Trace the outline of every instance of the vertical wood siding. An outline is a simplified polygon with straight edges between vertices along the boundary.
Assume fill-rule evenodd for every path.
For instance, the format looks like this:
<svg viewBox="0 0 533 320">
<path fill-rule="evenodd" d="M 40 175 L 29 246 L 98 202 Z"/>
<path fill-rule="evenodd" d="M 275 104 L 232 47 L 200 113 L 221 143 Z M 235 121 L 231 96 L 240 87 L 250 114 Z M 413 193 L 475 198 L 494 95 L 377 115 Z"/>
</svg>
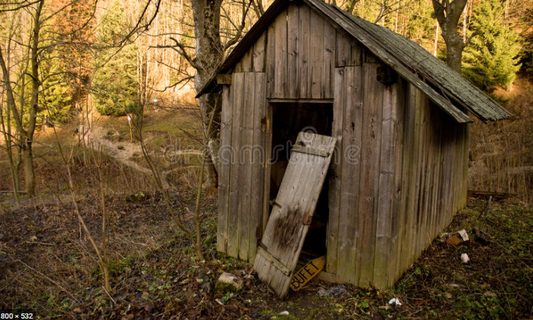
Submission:
<svg viewBox="0 0 533 320">
<path fill-rule="evenodd" d="M 381 287 L 391 286 L 451 220 L 454 213 L 466 204 L 466 175 L 468 156 L 468 127 L 457 123 L 436 106 L 420 91 L 401 77 L 394 83 L 384 84 L 377 81 L 376 74 L 383 64 L 360 43 L 341 30 L 336 29 L 308 6 L 291 4 L 272 23 L 234 68 L 231 86 L 224 87 L 221 136 L 222 158 L 228 158 L 230 145 L 236 160 L 221 164 L 219 191 L 219 224 L 217 236 L 217 249 L 231 256 L 252 262 L 255 257 L 257 241 L 262 235 L 268 216 L 270 166 L 265 163 L 270 155 L 272 132 L 272 112 L 267 99 L 334 99 L 332 136 L 338 139 L 329 177 L 329 217 L 327 233 L 327 259 L 326 270 L 337 281 L 363 286 L 371 284 Z"/>
<path fill-rule="evenodd" d="M 217 238 L 217 249 L 226 253 L 231 256 L 247 261 L 251 261 L 255 258 L 257 241 L 262 236 L 264 225 L 263 217 L 264 207 L 263 203 L 266 156 L 264 152 L 268 133 L 265 125 L 267 113 L 266 88 L 266 73 L 242 72 L 233 74 L 231 87 L 223 88 L 223 97 L 228 100 L 223 101 L 221 120 L 221 168 L 219 178 L 219 214 Z"/>
</svg>

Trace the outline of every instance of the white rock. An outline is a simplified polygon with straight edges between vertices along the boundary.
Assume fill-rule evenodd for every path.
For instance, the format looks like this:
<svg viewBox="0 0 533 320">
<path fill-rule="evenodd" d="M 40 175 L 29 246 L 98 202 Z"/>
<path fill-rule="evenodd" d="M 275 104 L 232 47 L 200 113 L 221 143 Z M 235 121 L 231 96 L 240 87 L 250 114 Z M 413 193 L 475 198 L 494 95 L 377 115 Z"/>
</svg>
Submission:
<svg viewBox="0 0 533 320">
<path fill-rule="evenodd" d="M 466 253 L 462 253 L 464 254 L 461 254 L 461 259 L 462 263 L 467 264 L 470 260 L 470 259 Z"/>
<path fill-rule="evenodd" d="M 281 315 L 289 315 L 289 312 L 288 311 L 284 311 L 279 313 Z"/>
<path fill-rule="evenodd" d="M 215 292 L 221 292 L 223 293 L 232 292 L 234 293 L 240 291 L 243 287 L 243 280 L 236 276 L 236 275 L 229 273 L 223 273 L 219 278 L 216 283 L 215 286 Z"/>
</svg>

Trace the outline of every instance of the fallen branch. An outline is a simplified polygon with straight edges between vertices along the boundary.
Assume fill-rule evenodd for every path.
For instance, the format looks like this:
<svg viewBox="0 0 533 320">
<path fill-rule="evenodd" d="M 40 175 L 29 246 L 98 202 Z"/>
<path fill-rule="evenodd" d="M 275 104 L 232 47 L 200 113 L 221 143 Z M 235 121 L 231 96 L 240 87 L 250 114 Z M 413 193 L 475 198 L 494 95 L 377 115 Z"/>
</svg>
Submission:
<svg viewBox="0 0 533 320">
<path fill-rule="evenodd" d="M 33 271 L 40 276 L 46 280 L 57 286 L 60 290 L 64 292 L 71 298 L 78 303 L 80 303 L 80 302 L 75 296 L 62 286 L 58 283 L 52 279 L 22 261 L 17 259 L 16 262 L 19 262 L 24 265 L 28 268 Z"/>
</svg>

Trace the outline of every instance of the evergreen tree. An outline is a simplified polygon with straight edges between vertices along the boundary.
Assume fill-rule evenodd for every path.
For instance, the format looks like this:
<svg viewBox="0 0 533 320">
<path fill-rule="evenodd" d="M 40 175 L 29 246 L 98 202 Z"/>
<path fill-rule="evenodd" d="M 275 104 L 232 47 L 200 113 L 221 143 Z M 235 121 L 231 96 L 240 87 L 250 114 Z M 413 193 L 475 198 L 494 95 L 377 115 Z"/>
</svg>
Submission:
<svg viewBox="0 0 533 320">
<path fill-rule="evenodd" d="M 137 54 L 138 50 L 136 46 L 128 43 L 118 50 L 124 37 L 128 32 L 128 24 L 124 13 L 124 9 L 119 1 L 115 0 L 109 6 L 106 13 L 102 17 L 97 35 L 97 39 L 102 47 L 95 60 L 97 70 L 92 83 L 95 100 L 95 107 L 100 114 L 117 116 L 126 114 L 128 107 L 138 104 L 138 87 L 139 83 L 137 73 Z"/>
<path fill-rule="evenodd" d="M 472 27 L 471 32 L 477 33 L 472 40 L 470 45 L 465 49 L 463 64 L 463 75 L 483 90 L 490 90 L 496 85 L 504 86 L 508 85 L 515 79 L 517 71 L 520 69 L 519 58 L 520 46 L 519 41 L 519 37 L 503 20 L 504 9 L 499 0 L 483 0 L 479 7 L 474 10 L 475 14 L 472 21 Z"/>
<path fill-rule="evenodd" d="M 433 15 L 433 9 L 431 1 L 420 0 L 415 2 L 417 4 L 409 8 L 409 18 L 407 22 L 406 37 L 414 41 L 427 50 L 431 52 L 434 48 L 434 41 L 436 24 Z"/>
<path fill-rule="evenodd" d="M 48 118 L 54 122 L 66 123 L 69 119 L 69 114 L 72 107 L 72 95 L 73 91 L 68 81 L 68 75 L 64 70 L 58 59 L 51 58 L 41 64 L 41 73 L 44 79 L 42 85 L 43 89 L 41 94 L 39 97 L 39 104 L 41 107 L 40 113 L 45 114 Z"/>
</svg>

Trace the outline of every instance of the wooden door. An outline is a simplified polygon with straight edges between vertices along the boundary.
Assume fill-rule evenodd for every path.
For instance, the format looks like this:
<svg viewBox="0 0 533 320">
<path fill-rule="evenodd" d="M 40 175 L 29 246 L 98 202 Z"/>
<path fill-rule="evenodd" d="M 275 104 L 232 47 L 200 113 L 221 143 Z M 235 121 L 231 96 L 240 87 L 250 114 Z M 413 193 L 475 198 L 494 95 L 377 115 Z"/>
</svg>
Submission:
<svg viewBox="0 0 533 320">
<path fill-rule="evenodd" d="M 258 245 L 258 252 L 255 259 L 254 267 L 260 279 L 271 287 L 280 297 L 284 297 L 288 291 L 290 282 L 306 235 L 330 164 L 335 145 L 336 138 L 309 133 L 300 132 L 294 145 L 288 166 L 284 176 L 261 242 Z"/>
</svg>

